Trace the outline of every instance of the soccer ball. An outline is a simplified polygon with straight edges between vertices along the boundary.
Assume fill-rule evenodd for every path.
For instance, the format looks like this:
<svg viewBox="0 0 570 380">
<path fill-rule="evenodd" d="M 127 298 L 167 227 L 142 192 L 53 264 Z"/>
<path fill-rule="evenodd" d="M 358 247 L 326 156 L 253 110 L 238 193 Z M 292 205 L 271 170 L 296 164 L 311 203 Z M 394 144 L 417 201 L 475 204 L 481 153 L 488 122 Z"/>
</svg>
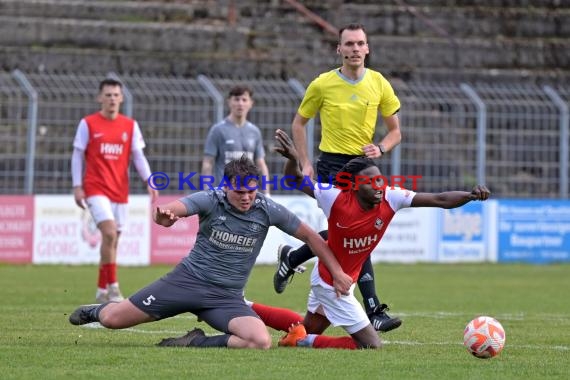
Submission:
<svg viewBox="0 0 570 380">
<path fill-rule="evenodd" d="M 486 316 L 480 316 L 469 322 L 465 328 L 464 333 L 464 345 L 471 354 L 478 358 L 491 358 L 498 355 L 504 347 L 506 336 L 505 331 L 500 323 L 494 318 Z"/>
</svg>

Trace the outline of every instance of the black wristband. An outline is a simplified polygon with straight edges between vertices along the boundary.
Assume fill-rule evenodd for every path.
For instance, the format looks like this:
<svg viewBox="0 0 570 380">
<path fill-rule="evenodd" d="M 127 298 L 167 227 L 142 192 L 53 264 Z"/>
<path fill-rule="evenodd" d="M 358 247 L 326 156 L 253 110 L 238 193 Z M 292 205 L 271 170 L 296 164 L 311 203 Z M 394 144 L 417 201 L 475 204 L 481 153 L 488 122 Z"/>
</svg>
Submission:
<svg viewBox="0 0 570 380">
<path fill-rule="evenodd" d="M 383 144 L 382 145 L 381 143 L 377 145 L 381 154 L 383 155 L 386 152 L 384 147 Z"/>
</svg>

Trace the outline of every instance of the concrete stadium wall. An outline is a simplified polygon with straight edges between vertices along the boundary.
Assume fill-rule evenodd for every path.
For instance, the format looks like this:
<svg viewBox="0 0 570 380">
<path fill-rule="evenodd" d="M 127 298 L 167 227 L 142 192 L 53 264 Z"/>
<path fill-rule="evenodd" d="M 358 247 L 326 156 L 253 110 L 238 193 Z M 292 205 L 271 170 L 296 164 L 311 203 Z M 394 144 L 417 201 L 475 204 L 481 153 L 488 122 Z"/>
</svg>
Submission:
<svg viewBox="0 0 570 380">
<path fill-rule="evenodd" d="M 243 0 L 236 3 L 236 23 L 230 26 L 231 13 L 227 0 L 194 0 L 182 3 L 159 2 L 61 0 L 0 0 L 0 61 L 4 70 L 91 72 L 105 70 L 111 71 L 194 76 L 198 74 L 225 76 L 296 78 L 308 81 L 320 72 L 339 64 L 335 51 L 336 37 L 321 30 L 284 2 Z M 378 4 L 372 1 L 321 1 L 310 0 L 301 2 L 337 27 L 357 20 L 368 28 L 371 46 L 370 65 L 390 75 L 408 78 L 431 78 L 446 73 L 450 76 L 477 75 L 498 78 L 509 75 L 541 78 L 560 81 L 570 79 L 570 4 L 545 1 L 437 1 L 433 2 L 407 1 L 426 19 L 446 32 L 449 38 L 437 33 L 409 11 L 395 2 Z"/>
</svg>

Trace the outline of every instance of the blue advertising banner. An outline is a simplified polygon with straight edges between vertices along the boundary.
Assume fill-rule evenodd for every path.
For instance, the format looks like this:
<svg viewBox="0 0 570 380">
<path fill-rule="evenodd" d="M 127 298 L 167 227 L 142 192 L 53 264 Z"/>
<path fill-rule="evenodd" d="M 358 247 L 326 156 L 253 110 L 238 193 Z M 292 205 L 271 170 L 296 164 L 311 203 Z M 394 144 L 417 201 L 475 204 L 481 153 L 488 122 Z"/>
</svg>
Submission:
<svg viewBox="0 0 570 380">
<path fill-rule="evenodd" d="M 570 202 L 566 201 L 546 200 L 500 200 L 498 208 L 498 262 L 516 262 L 545 263 L 570 261 Z"/>
</svg>

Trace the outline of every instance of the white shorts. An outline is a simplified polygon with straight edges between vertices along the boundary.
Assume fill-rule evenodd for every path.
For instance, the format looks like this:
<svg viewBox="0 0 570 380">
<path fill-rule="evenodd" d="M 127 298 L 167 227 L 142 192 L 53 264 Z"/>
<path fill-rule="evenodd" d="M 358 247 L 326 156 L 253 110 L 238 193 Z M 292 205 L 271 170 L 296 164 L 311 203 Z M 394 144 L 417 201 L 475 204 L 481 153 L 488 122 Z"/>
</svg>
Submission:
<svg viewBox="0 0 570 380">
<path fill-rule="evenodd" d="M 106 196 L 100 195 L 94 195 L 96 196 L 86 197 L 86 203 L 96 225 L 104 221 L 113 220 L 115 221 L 118 231 L 121 232 L 126 222 L 127 210 L 127 203 L 115 203 L 110 201 Z"/>
<path fill-rule="evenodd" d="M 363 308 L 354 295 L 354 289 L 356 284 L 351 285 L 349 295 L 338 298 L 334 289 L 335 288 L 323 281 L 318 272 L 318 265 L 315 263 L 311 276 L 311 289 L 308 298 L 307 309 L 311 312 L 323 315 L 330 321 L 333 326 L 341 326 L 350 334 L 356 333 L 366 327 L 370 322 Z"/>
</svg>

